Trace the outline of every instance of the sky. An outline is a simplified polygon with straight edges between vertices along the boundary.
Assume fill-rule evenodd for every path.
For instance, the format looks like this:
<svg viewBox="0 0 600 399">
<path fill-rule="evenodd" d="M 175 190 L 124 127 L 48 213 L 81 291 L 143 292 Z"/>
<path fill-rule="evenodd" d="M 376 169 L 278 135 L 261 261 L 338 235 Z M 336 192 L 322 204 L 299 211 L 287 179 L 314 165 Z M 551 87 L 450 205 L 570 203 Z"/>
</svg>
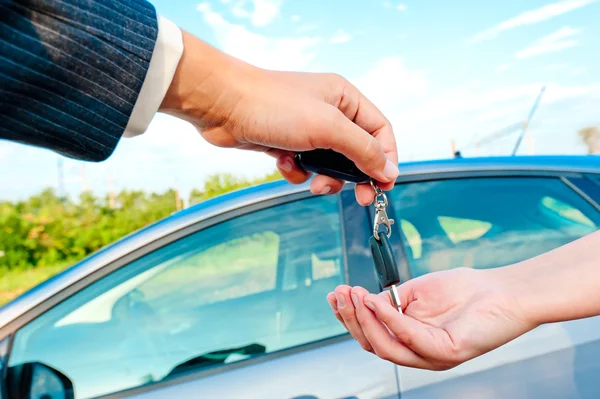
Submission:
<svg viewBox="0 0 600 399">
<path fill-rule="evenodd" d="M 520 148 L 519 154 L 584 154 L 586 149 L 577 135 L 579 129 L 600 122 L 600 0 L 507 0 L 494 3 L 469 0 L 235 0 L 187 1 L 153 0 L 158 13 L 184 29 L 227 53 L 263 68 L 309 72 L 334 72 L 347 78 L 381 109 L 393 124 L 401 162 L 452 157 L 452 140 L 465 156 L 509 155 L 520 131 L 515 128 L 502 139 L 476 148 L 475 143 L 508 126 L 523 124 L 543 86 L 545 90 L 538 108 L 530 123 L 529 135 Z M 189 123 L 158 113 L 143 136 L 122 139 L 112 156 L 103 163 L 85 163 L 63 157 L 64 187 L 66 194 L 76 196 L 85 188 L 103 195 L 107 190 L 138 189 L 160 192 L 177 187 L 186 198 L 191 189 L 201 187 L 208 175 L 223 172 L 249 178 L 261 176 L 275 170 L 275 160 L 263 154 L 212 147 Z M 58 155 L 46 150 L 0 141 L 0 199 L 12 200 L 23 199 L 48 187 L 58 188 Z"/>
</svg>

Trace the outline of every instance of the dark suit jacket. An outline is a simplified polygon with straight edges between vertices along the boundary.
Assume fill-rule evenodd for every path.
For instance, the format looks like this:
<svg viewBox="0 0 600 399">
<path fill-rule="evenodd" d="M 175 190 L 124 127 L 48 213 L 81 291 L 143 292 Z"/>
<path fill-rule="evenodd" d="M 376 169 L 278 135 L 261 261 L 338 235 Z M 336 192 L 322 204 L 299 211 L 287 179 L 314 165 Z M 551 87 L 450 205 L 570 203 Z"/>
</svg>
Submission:
<svg viewBox="0 0 600 399">
<path fill-rule="evenodd" d="M 72 158 L 90 161 L 103 161 L 111 155 L 124 131 L 145 78 L 158 33 L 157 17 L 154 7 L 145 0 L 0 0 L 0 138 L 46 148 Z"/>
</svg>

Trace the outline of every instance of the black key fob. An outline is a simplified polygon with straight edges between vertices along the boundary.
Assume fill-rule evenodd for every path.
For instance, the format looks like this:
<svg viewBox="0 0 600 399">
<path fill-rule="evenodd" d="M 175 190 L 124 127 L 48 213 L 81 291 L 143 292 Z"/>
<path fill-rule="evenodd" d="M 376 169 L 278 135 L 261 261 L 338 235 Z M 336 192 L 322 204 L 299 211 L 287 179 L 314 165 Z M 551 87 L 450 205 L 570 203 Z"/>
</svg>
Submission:
<svg viewBox="0 0 600 399">
<path fill-rule="evenodd" d="M 392 285 L 399 284 L 400 280 L 397 264 L 388 238 L 385 232 L 378 232 L 379 241 L 372 235 L 369 241 L 377 275 L 380 281 L 380 284 L 383 289 L 388 288 Z"/>
<path fill-rule="evenodd" d="M 302 169 L 309 172 L 325 175 L 337 179 L 357 183 L 369 183 L 370 177 L 357 168 L 355 164 L 349 159 L 343 155 L 332 150 L 317 149 L 309 151 L 297 153 L 295 156 L 295 160 L 298 166 Z"/>
</svg>

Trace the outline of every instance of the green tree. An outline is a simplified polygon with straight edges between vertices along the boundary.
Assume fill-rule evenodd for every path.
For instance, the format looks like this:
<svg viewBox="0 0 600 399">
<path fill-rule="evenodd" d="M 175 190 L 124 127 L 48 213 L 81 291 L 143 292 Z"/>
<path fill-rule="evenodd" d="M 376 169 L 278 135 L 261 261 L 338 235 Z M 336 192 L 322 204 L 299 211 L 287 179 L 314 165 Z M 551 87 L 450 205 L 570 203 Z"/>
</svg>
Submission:
<svg viewBox="0 0 600 399">
<path fill-rule="evenodd" d="M 31 268 L 73 263 L 132 232 L 168 216 L 179 209 L 178 205 L 179 197 L 177 192 L 172 189 L 162 193 L 148 193 L 137 190 L 124 190 L 112 197 L 98 197 L 88 191 L 83 193 L 75 200 L 60 197 L 51 189 L 47 189 L 25 200 L 16 202 L 0 201 L 0 273 L 16 269 Z M 197 202 L 235 190 L 269 181 L 281 179 L 280 173 L 276 171 L 264 177 L 251 180 L 236 177 L 230 174 L 218 174 L 208 178 L 201 189 L 191 191 L 190 203 Z"/>
<path fill-rule="evenodd" d="M 244 188 L 272 181 L 281 180 L 283 176 L 277 171 L 275 171 L 263 177 L 251 180 L 237 177 L 230 174 L 217 174 L 209 176 L 206 180 L 202 189 L 193 189 L 190 193 L 189 204 L 195 204 L 226 193 Z"/>
</svg>

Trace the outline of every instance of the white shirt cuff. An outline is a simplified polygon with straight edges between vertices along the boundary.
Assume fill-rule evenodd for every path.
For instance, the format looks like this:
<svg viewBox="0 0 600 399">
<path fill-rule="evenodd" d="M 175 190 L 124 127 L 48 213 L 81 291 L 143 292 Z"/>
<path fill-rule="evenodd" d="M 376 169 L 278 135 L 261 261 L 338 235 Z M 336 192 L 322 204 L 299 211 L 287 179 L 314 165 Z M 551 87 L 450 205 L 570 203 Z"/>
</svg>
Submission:
<svg viewBox="0 0 600 399">
<path fill-rule="evenodd" d="M 133 137 L 141 134 L 145 132 L 157 111 L 172 81 L 175 72 L 183 52 L 183 41 L 180 29 L 171 21 L 159 15 L 158 20 L 158 35 L 146 76 L 134 107 L 124 133 L 122 137 Z"/>
</svg>

